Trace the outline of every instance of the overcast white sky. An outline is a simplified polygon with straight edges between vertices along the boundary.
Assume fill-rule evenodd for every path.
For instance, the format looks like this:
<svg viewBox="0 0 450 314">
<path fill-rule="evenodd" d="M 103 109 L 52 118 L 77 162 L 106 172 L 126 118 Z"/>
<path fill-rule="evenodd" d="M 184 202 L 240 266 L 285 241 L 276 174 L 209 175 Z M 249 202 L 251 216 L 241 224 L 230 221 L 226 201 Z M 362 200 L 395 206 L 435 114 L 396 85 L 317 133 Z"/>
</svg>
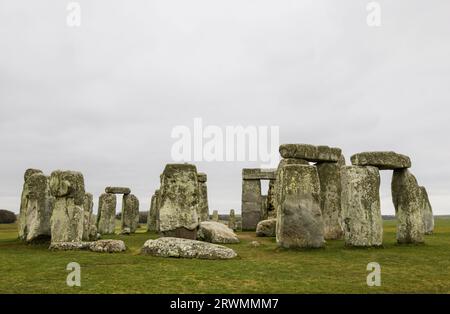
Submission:
<svg viewBox="0 0 450 314">
<path fill-rule="evenodd" d="M 18 212 L 24 170 L 30 167 L 39 168 L 48 174 L 55 169 L 73 169 L 84 173 L 87 191 L 93 192 L 95 200 L 107 185 L 129 186 L 140 199 L 142 211 L 148 209 L 151 194 L 159 184 L 159 175 L 167 162 L 171 162 L 172 128 L 177 125 L 193 126 L 193 118 L 201 116 L 204 124 L 224 128 L 228 125 L 280 126 L 280 143 L 301 143 L 322 144 L 341 147 L 348 161 L 353 153 L 371 150 L 394 150 L 412 157 L 412 170 L 421 184 L 427 187 L 436 214 L 450 214 L 450 149 L 448 145 L 450 133 L 450 0 L 416 1 L 409 0 L 381 1 L 381 28 L 367 27 L 366 1 L 312 0 L 308 1 L 216 0 L 146 1 L 81 0 L 81 28 L 71 28 L 66 25 L 66 0 L 0 0 L 0 207 Z M 210 209 L 226 213 L 231 207 L 240 210 L 242 167 L 257 167 L 259 162 L 200 162 L 197 167 L 208 174 Z M 384 172 L 382 178 L 382 213 L 393 214 L 390 197 L 390 172 Z"/>
</svg>

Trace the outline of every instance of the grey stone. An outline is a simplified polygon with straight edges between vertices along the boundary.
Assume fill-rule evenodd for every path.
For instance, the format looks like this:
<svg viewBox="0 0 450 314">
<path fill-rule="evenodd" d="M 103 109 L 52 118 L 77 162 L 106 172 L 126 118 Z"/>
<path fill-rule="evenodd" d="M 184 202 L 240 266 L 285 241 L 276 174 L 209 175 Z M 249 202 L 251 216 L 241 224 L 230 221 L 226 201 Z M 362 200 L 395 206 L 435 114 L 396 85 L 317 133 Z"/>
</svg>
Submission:
<svg viewBox="0 0 450 314">
<path fill-rule="evenodd" d="M 198 182 L 202 182 L 203 183 L 207 182 L 207 174 L 202 172 L 200 172 L 197 174 Z"/>
<path fill-rule="evenodd" d="M 83 224 L 83 231 L 82 240 L 85 241 L 95 240 L 97 232 L 96 221 L 95 215 L 93 213 L 93 195 L 90 193 L 86 193 L 83 208 L 83 217 L 84 215 Z"/>
<path fill-rule="evenodd" d="M 214 210 L 212 216 L 212 221 L 217 222 L 219 221 L 218 211 L 216 210 Z"/>
<path fill-rule="evenodd" d="M 115 230 L 115 214 L 117 202 L 115 194 L 104 193 L 100 195 L 99 200 L 98 206 L 97 227 L 98 233 L 102 234 L 114 234 Z"/>
<path fill-rule="evenodd" d="M 276 169 L 253 168 L 247 168 L 242 170 L 242 178 L 245 180 L 272 180 L 276 179 Z"/>
<path fill-rule="evenodd" d="M 345 243 L 348 246 L 368 247 L 373 246 L 382 246 L 383 232 L 382 219 L 380 207 L 380 198 L 379 194 L 380 180 L 379 170 L 375 167 L 346 166 L 341 168 L 341 176 L 342 190 L 341 197 L 342 215 Z"/>
<path fill-rule="evenodd" d="M 160 194 L 159 219 L 159 228 L 161 233 L 165 236 L 170 236 L 175 232 L 183 236 L 188 232 L 187 238 L 195 239 L 199 222 L 197 213 L 199 204 L 199 191 L 197 175 L 197 170 L 194 165 L 186 164 L 167 164 L 162 175 Z"/>
<path fill-rule="evenodd" d="M 126 187 L 106 187 L 105 189 L 105 193 L 114 194 L 122 194 L 126 195 L 131 193 L 131 192 L 130 188 Z"/>
<path fill-rule="evenodd" d="M 152 231 L 155 232 L 159 231 L 158 226 L 158 200 L 159 190 L 156 190 L 151 199 L 151 201 L 149 213 L 147 221 L 147 227 L 148 231 Z"/>
<path fill-rule="evenodd" d="M 29 242 L 37 242 L 43 240 L 49 240 L 51 236 L 51 225 L 50 220 L 53 209 L 54 199 L 50 194 L 48 178 L 40 170 L 34 169 L 27 169 L 24 175 L 25 180 L 21 197 L 20 212 L 18 222 L 18 231 L 20 239 Z"/>
<path fill-rule="evenodd" d="M 392 191 L 392 198 L 396 212 L 397 222 L 397 241 L 399 244 L 408 243 L 424 243 L 424 230 L 422 212 L 422 193 L 415 177 L 410 172 L 408 169 L 396 169 L 393 174 L 391 187 Z"/>
<path fill-rule="evenodd" d="M 135 195 L 131 194 L 123 194 L 122 205 L 121 226 L 123 231 L 127 227 L 130 231 L 130 233 L 135 233 L 139 225 L 139 200 Z"/>
<path fill-rule="evenodd" d="M 321 199 L 321 207 L 324 226 L 324 236 L 325 240 L 340 239 L 343 237 L 343 233 L 341 217 L 341 163 L 317 163 L 317 169 L 320 183 Z"/>
<path fill-rule="evenodd" d="M 236 230 L 236 220 L 235 211 L 236 210 L 232 209 L 230 211 L 228 223 L 228 227 L 232 230 Z"/>
<path fill-rule="evenodd" d="M 179 238 L 166 237 L 158 239 L 146 241 L 141 250 L 141 254 L 162 257 L 185 258 L 212 259 L 231 259 L 237 256 L 236 252 L 233 250 L 224 246 L 200 241 Z"/>
<path fill-rule="evenodd" d="M 351 158 L 352 165 L 361 166 L 373 166 L 378 168 L 381 170 L 391 170 L 407 168 L 411 168 L 411 161 L 409 157 L 404 155 L 399 154 L 391 151 L 379 151 L 377 152 L 366 152 L 355 154 Z"/>
<path fill-rule="evenodd" d="M 223 223 L 211 221 L 200 222 L 197 239 L 208 242 L 215 243 L 226 244 L 235 243 L 239 243 L 239 240 L 235 233 Z"/>
<path fill-rule="evenodd" d="M 197 213 L 200 220 L 201 221 L 207 221 L 209 217 L 208 193 L 207 190 L 206 177 L 204 181 L 199 180 L 199 200 L 198 213 Z"/>
<path fill-rule="evenodd" d="M 275 237 L 276 235 L 276 225 L 277 219 L 273 218 L 275 219 L 269 219 L 261 221 L 258 223 L 256 231 L 256 236 L 259 237 Z"/>
<path fill-rule="evenodd" d="M 323 232 L 324 228 L 320 206 L 320 185 L 316 167 L 308 165 L 294 165 L 286 165 L 282 167 L 282 174 L 280 179 L 281 189 L 279 208 L 277 208 L 276 239 L 279 246 L 286 248 L 318 248 L 324 246 L 324 239 Z"/>
<path fill-rule="evenodd" d="M 88 250 L 91 244 L 90 242 L 85 242 L 79 241 L 81 242 L 52 242 L 50 245 L 49 250 L 60 250 L 64 251 L 71 250 Z"/>
<path fill-rule="evenodd" d="M 280 145 L 279 152 L 283 158 L 293 158 L 305 160 L 313 162 L 337 162 L 341 157 L 341 149 L 332 147 L 324 146 L 317 146 L 306 144 L 286 144 Z"/>
<path fill-rule="evenodd" d="M 255 230 L 257 224 L 261 219 L 262 200 L 261 195 L 261 182 L 258 180 L 242 180 L 242 201 L 241 206 L 242 220 L 242 224 L 243 230 Z"/>
<path fill-rule="evenodd" d="M 125 251 L 126 249 L 125 243 L 121 240 L 113 240 L 108 239 L 104 240 L 99 240 L 94 242 L 90 242 L 89 249 L 94 252 L 109 253 L 116 253 Z"/>
<path fill-rule="evenodd" d="M 423 187 L 420 187 L 422 194 L 422 215 L 424 228 L 424 232 L 427 236 L 428 235 L 432 234 L 434 229 L 434 218 L 431 204 L 429 200 L 428 194 L 425 187 L 421 186 Z"/>
</svg>

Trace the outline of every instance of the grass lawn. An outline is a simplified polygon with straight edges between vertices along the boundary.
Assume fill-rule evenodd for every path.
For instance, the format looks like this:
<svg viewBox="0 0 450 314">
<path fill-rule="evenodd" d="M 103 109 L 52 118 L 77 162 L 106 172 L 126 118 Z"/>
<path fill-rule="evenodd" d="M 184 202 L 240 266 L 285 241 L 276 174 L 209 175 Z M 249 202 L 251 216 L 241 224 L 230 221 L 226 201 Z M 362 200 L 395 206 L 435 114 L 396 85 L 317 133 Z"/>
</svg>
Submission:
<svg viewBox="0 0 450 314">
<path fill-rule="evenodd" d="M 436 219 L 435 235 L 427 236 L 425 245 L 395 245 L 395 221 L 385 221 L 384 226 L 384 248 L 356 249 L 344 248 L 343 241 L 328 241 L 325 249 L 294 251 L 278 249 L 274 238 L 256 238 L 253 232 L 238 233 L 242 243 L 228 246 L 236 250 L 239 256 L 235 260 L 220 261 L 159 258 L 139 255 L 140 248 L 147 239 L 158 237 L 147 233 L 141 228 L 137 234 L 126 236 L 119 235 L 110 237 L 124 240 L 128 248 L 126 252 L 116 254 L 96 253 L 85 251 L 64 251 L 52 252 L 47 249 L 48 245 L 26 245 L 17 240 L 16 225 L 0 225 L 0 293 L 421 293 L 450 293 L 450 219 Z M 66 282 L 66 264 L 77 261 L 81 266 L 81 287 L 67 287 Z M 381 266 L 381 287 L 368 287 L 366 281 L 368 262 L 378 262 Z M 252 247 L 248 244 L 255 239 L 261 242 L 260 247 Z"/>
</svg>

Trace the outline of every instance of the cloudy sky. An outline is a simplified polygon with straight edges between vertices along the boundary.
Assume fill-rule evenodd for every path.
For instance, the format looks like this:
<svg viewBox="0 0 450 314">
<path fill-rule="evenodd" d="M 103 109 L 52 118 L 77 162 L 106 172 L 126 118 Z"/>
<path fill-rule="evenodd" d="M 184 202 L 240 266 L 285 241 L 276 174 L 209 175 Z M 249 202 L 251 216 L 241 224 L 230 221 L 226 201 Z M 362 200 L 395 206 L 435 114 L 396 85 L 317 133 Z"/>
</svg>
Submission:
<svg viewBox="0 0 450 314">
<path fill-rule="evenodd" d="M 450 133 L 450 2 L 446 0 L 422 1 L 414 0 L 378 1 L 381 6 L 381 27 L 369 27 L 366 22 L 368 1 L 311 0 L 307 1 L 219 0 L 141 1 L 81 0 L 81 27 L 69 27 L 66 22 L 68 1 L 52 0 L 0 0 L 0 208 L 18 211 L 24 171 L 30 167 L 39 168 L 48 173 L 55 169 L 69 169 L 83 171 L 86 187 L 97 198 L 106 185 L 129 186 L 140 199 L 142 211 L 148 209 L 150 197 L 159 184 L 159 176 L 167 162 L 172 162 L 171 149 L 175 141 L 170 135 L 174 127 L 182 124 L 193 129 L 194 118 L 200 117 L 204 124 L 223 129 L 227 126 L 279 126 L 281 143 L 310 143 L 341 147 L 348 160 L 355 152 L 375 150 L 394 150 L 412 157 L 412 171 L 429 192 L 435 214 L 450 214 L 450 149 L 448 145 Z M 197 162 L 198 169 L 208 173 L 210 208 L 225 213 L 232 207 L 240 211 L 242 167 L 258 167 L 260 162 Z M 390 197 L 390 171 L 382 174 L 382 213 L 393 213 Z"/>
</svg>

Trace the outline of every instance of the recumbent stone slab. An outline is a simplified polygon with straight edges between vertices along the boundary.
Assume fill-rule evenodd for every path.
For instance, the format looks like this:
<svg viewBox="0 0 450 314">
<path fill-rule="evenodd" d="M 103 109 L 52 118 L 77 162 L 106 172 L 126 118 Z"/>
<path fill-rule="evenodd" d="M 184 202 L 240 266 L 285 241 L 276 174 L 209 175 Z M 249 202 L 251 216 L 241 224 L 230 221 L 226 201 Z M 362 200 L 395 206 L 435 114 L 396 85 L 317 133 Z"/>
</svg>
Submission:
<svg viewBox="0 0 450 314">
<path fill-rule="evenodd" d="M 390 151 L 383 152 L 382 150 L 377 152 L 365 152 L 356 154 L 351 157 L 351 161 L 352 165 L 359 166 L 373 166 L 378 168 L 381 170 L 391 170 L 407 168 L 411 168 L 411 159 L 407 156 Z"/>
<path fill-rule="evenodd" d="M 279 146 L 279 152 L 283 158 L 290 158 L 301 159 L 313 162 L 338 162 L 341 157 L 341 149 L 333 147 L 325 146 L 316 146 L 308 144 L 284 144 Z"/>
</svg>

